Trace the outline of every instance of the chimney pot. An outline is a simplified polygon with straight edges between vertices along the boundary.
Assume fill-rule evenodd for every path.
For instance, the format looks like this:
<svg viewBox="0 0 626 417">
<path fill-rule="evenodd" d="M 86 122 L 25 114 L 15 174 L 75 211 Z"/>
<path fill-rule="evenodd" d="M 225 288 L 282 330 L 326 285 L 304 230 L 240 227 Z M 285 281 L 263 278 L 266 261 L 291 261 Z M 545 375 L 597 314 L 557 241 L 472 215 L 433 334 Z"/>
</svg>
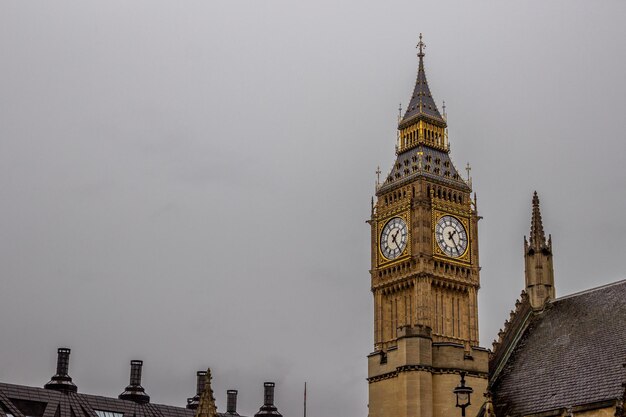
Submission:
<svg viewBox="0 0 626 417">
<path fill-rule="evenodd" d="M 141 386 L 141 382 L 143 361 L 139 360 L 131 360 L 130 383 L 126 388 L 124 392 L 117 397 L 120 399 L 129 400 L 141 404 L 149 403 L 150 397 L 145 393 L 145 389 Z"/>
<path fill-rule="evenodd" d="M 69 357 L 71 350 L 68 348 L 59 348 L 57 358 L 57 375 L 68 375 L 69 363 Z"/>
<path fill-rule="evenodd" d="M 206 382 L 207 371 L 197 371 L 197 392 L 196 390 L 197 395 L 199 395 L 203 392 L 205 388 Z"/>
<path fill-rule="evenodd" d="M 139 360 L 131 360 L 130 365 L 131 363 L 130 384 L 131 385 L 136 385 L 140 386 L 141 384 L 141 377 L 142 371 L 143 361 Z"/>
<path fill-rule="evenodd" d="M 271 382 L 264 382 L 264 405 L 260 408 L 259 412 L 255 414 L 255 417 L 271 416 L 274 417 L 282 417 L 282 415 L 278 412 L 277 408 L 274 404 L 274 391 L 275 383 Z"/>
<path fill-rule="evenodd" d="M 186 408 L 194 410 L 198 408 L 201 394 L 205 390 L 207 374 L 207 371 L 200 370 L 196 372 L 197 378 L 196 395 L 193 397 L 187 399 L 187 403 Z"/>
<path fill-rule="evenodd" d="M 227 390 L 227 413 L 229 414 L 238 415 L 236 410 L 237 406 L 237 399 L 238 391 L 236 390 Z"/>
<path fill-rule="evenodd" d="M 265 382 L 264 385 L 264 405 L 273 405 L 274 403 L 274 391 L 275 383 L 271 382 Z"/>
<path fill-rule="evenodd" d="M 76 392 L 77 388 L 68 373 L 69 367 L 69 357 L 71 350 L 68 348 L 58 348 L 57 353 L 57 369 L 56 373 L 47 384 L 44 385 L 44 388 L 49 389 L 66 392 Z"/>
</svg>

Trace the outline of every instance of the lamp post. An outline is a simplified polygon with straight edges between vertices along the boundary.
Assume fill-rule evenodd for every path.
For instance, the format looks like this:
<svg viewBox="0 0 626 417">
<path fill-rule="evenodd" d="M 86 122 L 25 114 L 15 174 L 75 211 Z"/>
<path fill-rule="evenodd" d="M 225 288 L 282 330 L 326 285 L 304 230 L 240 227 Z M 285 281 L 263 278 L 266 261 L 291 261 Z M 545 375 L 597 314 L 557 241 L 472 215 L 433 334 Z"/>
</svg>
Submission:
<svg viewBox="0 0 626 417">
<path fill-rule="evenodd" d="M 471 404 L 470 400 L 471 394 L 474 390 L 470 387 L 465 385 L 465 378 L 466 372 L 461 370 L 460 374 L 461 378 L 460 384 L 454 388 L 453 392 L 456 396 L 456 407 L 461 408 L 462 414 L 461 412 L 462 417 L 465 417 L 465 409 Z"/>
</svg>

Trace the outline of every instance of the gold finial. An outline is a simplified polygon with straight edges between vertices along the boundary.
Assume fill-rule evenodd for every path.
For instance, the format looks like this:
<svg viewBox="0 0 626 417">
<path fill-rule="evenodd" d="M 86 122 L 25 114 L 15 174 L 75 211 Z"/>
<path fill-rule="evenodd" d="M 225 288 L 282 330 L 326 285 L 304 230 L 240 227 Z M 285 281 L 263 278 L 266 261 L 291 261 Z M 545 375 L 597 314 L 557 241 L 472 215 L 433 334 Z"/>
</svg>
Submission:
<svg viewBox="0 0 626 417">
<path fill-rule="evenodd" d="M 375 172 L 377 176 L 377 184 L 380 184 L 380 177 L 381 171 L 379 166 L 378 165 L 376 172 Z"/>
<path fill-rule="evenodd" d="M 446 114 L 446 107 L 445 100 L 443 100 L 442 108 L 443 112 L 444 119 L 447 115 Z"/>
<path fill-rule="evenodd" d="M 469 183 L 470 180 L 470 172 L 472 168 L 471 167 L 469 163 L 470 162 L 468 162 L 465 169 L 467 172 L 467 177 Z"/>
<path fill-rule="evenodd" d="M 419 41 L 416 47 L 417 48 L 419 49 L 418 57 L 422 58 L 424 55 L 423 49 L 427 48 L 426 47 L 425 43 L 422 40 L 422 33 L 420 33 L 419 37 Z"/>
<path fill-rule="evenodd" d="M 398 114 L 398 121 L 400 121 L 402 116 L 402 107 L 401 103 L 399 103 Z"/>
</svg>

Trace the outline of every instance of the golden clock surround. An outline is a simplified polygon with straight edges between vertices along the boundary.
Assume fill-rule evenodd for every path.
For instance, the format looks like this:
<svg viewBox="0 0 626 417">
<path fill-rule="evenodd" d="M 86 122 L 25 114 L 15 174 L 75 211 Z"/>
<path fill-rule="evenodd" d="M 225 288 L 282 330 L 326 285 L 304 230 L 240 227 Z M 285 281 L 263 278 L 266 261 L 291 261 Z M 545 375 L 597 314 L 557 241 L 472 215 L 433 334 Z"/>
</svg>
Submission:
<svg viewBox="0 0 626 417">
<path fill-rule="evenodd" d="M 377 266 L 387 266 L 392 265 L 398 262 L 403 261 L 410 257 L 411 253 L 411 217 L 409 211 L 405 211 L 400 213 L 391 213 L 384 218 L 377 221 L 376 242 L 378 260 L 377 261 Z M 396 217 L 401 219 L 405 222 L 407 229 L 407 241 L 406 246 L 401 254 L 397 258 L 391 259 L 386 258 L 382 252 L 381 247 L 381 241 L 380 241 L 382 230 L 389 221 Z"/>
<path fill-rule="evenodd" d="M 438 260 L 465 266 L 471 264 L 471 250 L 472 240 L 470 237 L 472 232 L 470 219 L 468 215 L 455 210 L 442 210 L 434 208 L 432 212 L 432 236 L 433 234 L 432 245 L 433 257 Z M 435 233 L 437 223 L 443 216 L 450 216 L 456 218 L 464 227 L 468 236 L 468 244 L 463 254 L 458 257 L 450 257 L 444 253 L 436 242 Z"/>
</svg>

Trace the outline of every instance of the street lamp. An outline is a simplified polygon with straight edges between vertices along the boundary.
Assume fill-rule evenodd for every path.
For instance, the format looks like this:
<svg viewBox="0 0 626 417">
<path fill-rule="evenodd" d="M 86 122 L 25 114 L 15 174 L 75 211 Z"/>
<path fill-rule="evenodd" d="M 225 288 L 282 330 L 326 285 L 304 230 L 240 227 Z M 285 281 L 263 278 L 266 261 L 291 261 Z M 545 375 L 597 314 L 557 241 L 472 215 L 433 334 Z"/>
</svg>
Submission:
<svg viewBox="0 0 626 417">
<path fill-rule="evenodd" d="M 465 417 L 465 410 L 470 404 L 471 406 L 470 397 L 473 390 L 471 387 L 465 386 L 465 378 L 466 372 L 462 371 L 460 373 L 461 378 L 460 385 L 456 386 L 453 391 L 456 396 L 456 407 L 461 408 L 462 412 L 462 417 Z"/>
</svg>

